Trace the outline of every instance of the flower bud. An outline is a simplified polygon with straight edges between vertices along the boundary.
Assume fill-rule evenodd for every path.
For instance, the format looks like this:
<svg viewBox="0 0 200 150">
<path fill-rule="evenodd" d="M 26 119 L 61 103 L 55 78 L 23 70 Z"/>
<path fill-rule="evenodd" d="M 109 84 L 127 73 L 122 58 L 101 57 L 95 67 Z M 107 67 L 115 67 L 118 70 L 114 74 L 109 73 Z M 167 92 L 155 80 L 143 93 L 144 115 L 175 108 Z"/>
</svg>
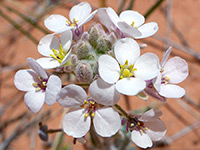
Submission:
<svg viewBox="0 0 200 150">
<path fill-rule="evenodd" d="M 38 134 L 41 140 L 46 141 L 48 141 L 48 126 L 45 124 L 40 124 L 39 127 L 40 125 L 38 132 Z"/>
<path fill-rule="evenodd" d="M 93 76 L 93 72 L 90 64 L 85 61 L 80 61 L 76 67 L 75 70 L 75 74 L 78 81 L 82 83 L 87 83 L 91 81 Z"/>
<path fill-rule="evenodd" d="M 78 61 L 77 55 L 73 54 L 71 54 L 71 61 L 72 65 L 76 65 Z"/>
<path fill-rule="evenodd" d="M 92 49 L 92 48 L 88 41 L 82 41 L 80 42 L 79 42 L 76 48 L 77 50 L 77 55 L 78 59 L 85 59 L 90 56 Z"/>
<path fill-rule="evenodd" d="M 97 51 L 101 53 L 106 53 L 111 50 L 112 46 L 112 44 L 109 40 L 104 37 L 102 37 L 98 39 L 97 42 Z"/>
</svg>

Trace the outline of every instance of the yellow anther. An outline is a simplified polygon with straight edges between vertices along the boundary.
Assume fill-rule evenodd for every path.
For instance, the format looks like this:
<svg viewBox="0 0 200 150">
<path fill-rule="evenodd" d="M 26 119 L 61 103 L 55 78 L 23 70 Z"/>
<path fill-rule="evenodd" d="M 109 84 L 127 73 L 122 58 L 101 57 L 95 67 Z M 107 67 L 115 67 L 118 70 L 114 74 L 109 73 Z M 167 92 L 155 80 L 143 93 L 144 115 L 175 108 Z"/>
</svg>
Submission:
<svg viewBox="0 0 200 150">
<path fill-rule="evenodd" d="M 128 65 L 128 61 L 127 59 L 124 65 Z"/>
<path fill-rule="evenodd" d="M 31 84 L 35 87 L 39 86 L 38 85 L 38 83 L 37 84 L 36 82 Z"/>
<path fill-rule="evenodd" d="M 139 122 L 137 122 L 137 125 L 140 126 L 142 124 Z"/>
<path fill-rule="evenodd" d="M 38 87 L 34 90 L 37 92 L 41 90 L 41 89 L 42 88 Z"/>
<path fill-rule="evenodd" d="M 42 78 L 38 76 L 38 78 L 41 82 L 43 79 Z"/>
<path fill-rule="evenodd" d="M 146 127 L 144 127 L 144 130 L 148 130 L 148 128 Z"/>
<path fill-rule="evenodd" d="M 123 76 L 128 77 L 129 77 L 130 71 L 128 69 L 124 69 L 123 74 Z"/>
<path fill-rule="evenodd" d="M 42 86 L 46 86 L 46 82 L 43 81 L 42 84 Z"/>
<path fill-rule="evenodd" d="M 89 114 L 90 113 L 85 113 L 85 118 L 87 118 Z"/>
<path fill-rule="evenodd" d="M 74 24 L 78 23 L 77 19 L 76 21 L 75 18 L 73 18 L 73 22 Z"/>
<path fill-rule="evenodd" d="M 169 81 L 170 79 L 170 78 L 166 76 L 165 79 Z"/>
<path fill-rule="evenodd" d="M 141 135 L 143 135 L 143 131 L 141 129 L 140 131 Z"/>
<path fill-rule="evenodd" d="M 123 69 L 124 67 L 124 65 L 120 65 L 120 68 Z"/>
<path fill-rule="evenodd" d="M 58 51 L 54 49 L 52 49 L 53 54 L 50 54 L 50 56 L 57 60 L 59 63 L 62 63 L 62 61 L 64 58 L 66 54 L 64 50 L 63 49 L 62 44 L 60 44 L 60 46 L 59 51 Z"/>
<path fill-rule="evenodd" d="M 133 127 L 134 125 L 134 123 L 131 123 L 130 126 Z"/>
<path fill-rule="evenodd" d="M 132 27 L 134 27 L 135 22 L 133 21 L 131 24 Z"/>
<path fill-rule="evenodd" d="M 132 63 L 129 67 L 130 71 L 131 70 L 133 69 L 133 65 Z"/>
<path fill-rule="evenodd" d="M 165 71 L 164 70 L 163 67 L 160 71 L 161 73 Z"/>
<path fill-rule="evenodd" d="M 133 73 L 130 73 L 129 75 L 130 77 L 133 76 Z"/>
<path fill-rule="evenodd" d="M 70 25 L 71 24 L 69 20 L 67 20 L 66 23 Z"/>
<path fill-rule="evenodd" d="M 93 118 L 95 116 L 95 112 L 94 111 L 91 115 Z"/>
<path fill-rule="evenodd" d="M 84 100 L 84 104 L 88 104 L 88 101 L 86 100 Z"/>
<path fill-rule="evenodd" d="M 120 79 L 123 79 L 125 77 L 121 76 L 120 75 Z"/>
</svg>

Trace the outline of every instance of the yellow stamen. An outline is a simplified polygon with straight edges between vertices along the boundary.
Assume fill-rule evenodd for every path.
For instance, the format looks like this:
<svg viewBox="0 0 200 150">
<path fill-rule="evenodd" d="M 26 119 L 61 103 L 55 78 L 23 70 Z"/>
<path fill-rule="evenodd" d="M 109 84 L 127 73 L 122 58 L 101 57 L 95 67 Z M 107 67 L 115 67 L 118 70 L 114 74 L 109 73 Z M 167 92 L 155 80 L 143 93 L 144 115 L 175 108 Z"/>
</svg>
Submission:
<svg viewBox="0 0 200 150">
<path fill-rule="evenodd" d="M 85 118 L 87 118 L 89 114 L 90 113 L 85 113 Z"/>
<path fill-rule="evenodd" d="M 41 90 L 41 89 L 42 88 L 38 87 L 34 90 L 37 92 Z"/>
<path fill-rule="evenodd" d="M 91 114 L 94 119 L 95 113 L 95 112 L 94 112 Z"/>
<path fill-rule="evenodd" d="M 134 123 L 131 123 L 130 126 L 133 127 L 134 125 Z"/>
<path fill-rule="evenodd" d="M 132 27 L 134 27 L 135 22 L 133 21 L 131 24 Z"/>
<path fill-rule="evenodd" d="M 36 82 L 31 84 L 35 87 L 39 86 L 38 85 L 38 83 L 37 84 Z"/>
</svg>

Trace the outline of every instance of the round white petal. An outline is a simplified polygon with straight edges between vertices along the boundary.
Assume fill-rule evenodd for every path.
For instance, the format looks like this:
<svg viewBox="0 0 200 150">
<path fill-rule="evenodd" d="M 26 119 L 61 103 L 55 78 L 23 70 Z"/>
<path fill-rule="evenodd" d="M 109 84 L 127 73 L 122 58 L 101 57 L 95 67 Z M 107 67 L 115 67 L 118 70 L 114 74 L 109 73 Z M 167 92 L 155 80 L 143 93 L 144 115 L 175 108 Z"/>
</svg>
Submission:
<svg viewBox="0 0 200 150">
<path fill-rule="evenodd" d="M 52 69 L 60 66 L 60 64 L 56 59 L 52 58 L 40 58 L 36 60 L 38 61 L 37 62 L 45 69 Z"/>
<path fill-rule="evenodd" d="M 184 96 L 185 94 L 185 90 L 179 86 L 170 84 L 165 84 L 167 85 L 162 84 L 160 88 L 160 90 L 159 94 L 167 98 L 180 98 Z"/>
<path fill-rule="evenodd" d="M 45 56 L 50 57 L 50 54 L 54 54 L 53 53 L 52 49 L 59 50 L 59 46 L 60 44 L 59 39 L 55 36 L 53 35 L 55 34 L 49 34 L 47 35 L 41 39 L 38 45 L 38 50 L 41 55 Z"/>
<path fill-rule="evenodd" d="M 149 136 L 151 139 L 151 140 L 156 141 L 158 141 L 164 137 L 166 133 L 166 127 L 164 123 L 159 119 L 157 119 L 153 121 L 145 122 L 144 126 L 145 125 L 148 129 L 146 131 Z"/>
<path fill-rule="evenodd" d="M 60 38 L 63 50 L 66 52 L 69 50 L 72 42 L 72 34 L 71 30 L 67 30 L 67 31 L 62 32 Z"/>
<path fill-rule="evenodd" d="M 118 27 L 120 30 L 121 31 L 129 35 L 134 38 L 137 37 L 143 36 L 142 35 L 142 34 L 139 30 L 134 27 L 133 27 L 125 22 L 121 22 L 123 21 L 117 23 Z"/>
<path fill-rule="evenodd" d="M 174 57 L 168 60 L 165 65 L 163 69 L 164 69 L 164 72 L 161 74 L 165 77 L 166 75 L 169 79 L 170 77 L 169 83 L 174 83 L 176 84 L 181 82 L 186 79 L 189 73 L 188 66 L 187 62 L 183 59 L 179 57 L 175 56 L 177 57 Z"/>
<path fill-rule="evenodd" d="M 117 14 L 116 13 L 112 8 L 108 7 L 106 10 L 107 13 L 109 17 L 115 26 L 118 27 L 118 24 L 117 24 L 120 20 Z"/>
<path fill-rule="evenodd" d="M 157 77 L 152 80 L 153 85 L 158 92 L 160 91 L 161 81 L 161 73 L 159 71 Z"/>
<path fill-rule="evenodd" d="M 161 65 L 162 69 L 163 68 L 167 60 L 170 55 L 172 50 L 172 46 L 170 46 L 166 51 L 164 55 L 160 65 Z"/>
<path fill-rule="evenodd" d="M 131 133 L 131 138 L 134 143 L 138 146 L 142 148 L 145 148 L 152 147 L 153 144 L 152 141 L 149 136 L 145 133 L 141 134 L 139 131 L 133 130 Z"/>
<path fill-rule="evenodd" d="M 112 57 L 108 55 L 104 55 L 100 56 L 98 60 L 99 70 L 98 69 L 100 77 L 106 82 L 111 84 L 116 82 L 119 78 L 120 74 L 120 68 L 118 62 Z"/>
<path fill-rule="evenodd" d="M 51 31 L 58 33 L 60 33 L 68 29 L 66 21 L 68 20 L 68 19 L 61 15 L 56 14 L 52 14 L 54 15 L 50 15 L 47 19 L 44 20 L 44 25 Z"/>
<path fill-rule="evenodd" d="M 74 18 L 77 22 L 78 20 L 78 23 L 83 21 L 86 17 L 88 17 L 92 10 L 92 9 L 89 3 L 85 2 L 83 2 L 79 3 L 79 4 L 72 7 L 70 11 L 69 16 L 72 23 Z"/>
<path fill-rule="evenodd" d="M 126 61 L 127 59 L 128 61 L 128 65 L 134 64 L 136 60 L 140 55 L 140 48 L 137 42 L 134 40 L 130 38 L 124 38 L 119 40 L 115 43 L 114 48 L 114 53 L 116 58 L 121 65 L 124 65 Z"/>
<path fill-rule="evenodd" d="M 80 138 L 84 136 L 89 130 L 90 129 L 91 119 L 89 115 L 86 119 L 85 116 L 85 110 L 84 108 L 82 109 L 78 109 L 67 112 L 64 116 L 63 121 L 63 129 L 66 134 L 75 138 Z"/>
<path fill-rule="evenodd" d="M 119 114 L 111 107 L 105 107 L 96 110 L 95 116 L 93 120 L 95 130 L 97 133 L 99 135 L 103 137 L 111 137 L 112 135 L 116 134 L 118 130 L 119 130 L 121 126 L 121 122 Z"/>
<path fill-rule="evenodd" d="M 71 85 L 68 85 L 61 89 L 60 91 L 57 95 L 56 99 L 61 106 L 66 107 L 72 107 L 79 106 L 83 104 L 84 100 L 86 100 L 88 96 L 87 95 L 83 88 L 79 86 L 73 84 L 69 84 Z"/>
<path fill-rule="evenodd" d="M 143 113 L 141 117 L 139 117 L 139 120 L 145 122 L 153 121 L 158 119 L 162 114 L 162 112 L 160 110 L 156 109 L 150 109 L 150 110 L 144 113 L 144 115 Z"/>
<path fill-rule="evenodd" d="M 153 22 L 149 22 L 151 23 L 147 23 L 139 27 L 138 30 L 143 34 L 140 36 L 134 38 L 138 39 L 145 38 L 153 35 L 157 32 L 159 28 L 157 23 Z"/>
<path fill-rule="evenodd" d="M 35 92 L 35 90 L 31 91 L 30 91 L 25 94 L 24 99 L 26 106 L 34 113 L 35 113 L 39 112 L 42 107 L 44 103 L 44 101 L 45 93 L 41 91 Z"/>
<path fill-rule="evenodd" d="M 47 105 L 53 105 L 56 101 L 56 96 L 61 89 L 62 85 L 60 78 L 54 75 L 51 75 L 48 80 L 47 84 L 45 97 L 45 101 Z"/>
<path fill-rule="evenodd" d="M 116 83 L 116 88 L 119 92 L 123 94 L 132 96 L 137 94 L 145 89 L 146 85 L 146 82 L 143 80 L 139 78 L 124 78 L 120 80 Z"/>
<path fill-rule="evenodd" d="M 137 59 L 134 65 L 134 68 L 138 69 L 135 71 L 134 72 L 135 77 L 142 78 L 144 80 L 150 80 L 157 76 L 159 71 L 160 71 L 159 68 L 159 60 L 158 56 L 152 53 L 146 53 L 144 54 Z"/>
<path fill-rule="evenodd" d="M 79 27 L 88 22 L 94 17 L 97 12 L 97 10 L 94 11 L 90 14 L 82 21 L 79 23 L 78 22 L 78 27 Z"/>
<path fill-rule="evenodd" d="M 34 59 L 29 57 L 28 59 L 27 57 L 27 61 L 31 69 L 35 71 L 41 78 L 46 79 L 48 78 L 48 76 L 46 72 L 40 64 Z"/>
<path fill-rule="evenodd" d="M 20 70 L 16 72 L 14 79 L 14 83 L 17 89 L 18 89 L 22 91 L 28 91 L 33 90 L 35 89 L 33 85 L 31 85 L 35 82 L 38 82 L 38 76 L 34 71 L 30 70 Z"/>
<path fill-rule="evenodd" d="M 123 11 L 120 15 L 119 18 L 125 22 L 130 25 L 134 22 L 134 27 L 138 27 L 142 25 L 145 21 L 145 20 L 144 16 L 139 13 L 135 11 L 129 10 L 125 10 L 127 11 Z"/>
<path fill-rule="evenodd" d="M 94 98 L 95 101 L 100 104 L 108 106 L 111 106 L 117 103 L 120 99 L 120 93 L 115 89 L 115 85 L 113 84 L 109 84 L 104 81 L 100 78 L 96 80 L 91 83 L 89 88 L 89 92 L 91 97 Z"/>
</svg>

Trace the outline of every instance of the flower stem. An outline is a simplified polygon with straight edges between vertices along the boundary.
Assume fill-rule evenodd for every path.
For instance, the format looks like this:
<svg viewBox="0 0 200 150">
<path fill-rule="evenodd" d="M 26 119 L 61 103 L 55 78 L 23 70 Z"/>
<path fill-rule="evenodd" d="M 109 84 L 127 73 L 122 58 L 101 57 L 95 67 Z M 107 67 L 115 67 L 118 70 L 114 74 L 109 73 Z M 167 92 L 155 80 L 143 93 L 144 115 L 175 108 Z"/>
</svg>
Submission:
<svg viewBox="0 0 200 150">
<path fill-rule="evenodd" d="M 126 112 L 122 107 L 117 104 L 114 105 L 116 109 L 120 111 L 125 117 L 129 118 L 128 114 Z"/>
</svg>

